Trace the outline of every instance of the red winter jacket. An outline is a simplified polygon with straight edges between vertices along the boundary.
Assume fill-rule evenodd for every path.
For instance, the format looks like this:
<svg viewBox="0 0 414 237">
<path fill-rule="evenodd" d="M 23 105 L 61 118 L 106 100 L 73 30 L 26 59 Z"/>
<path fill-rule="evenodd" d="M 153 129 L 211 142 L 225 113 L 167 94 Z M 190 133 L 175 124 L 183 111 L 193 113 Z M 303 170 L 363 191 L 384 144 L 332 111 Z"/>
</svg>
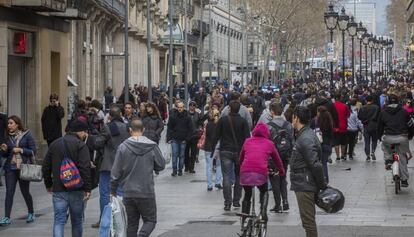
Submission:
<svg viewBox="0 0 414 237">
<path fill-rule="evenodd" d="M 285 171 L 281 159 L 277 151 L 273 142 L 269 140 L 270 132 L 268 128 L 264 123 L 261 122 L 257 124 L 252 133 L 252 137 L 245 140 L 240 155 L 241 173 L 252 172 L 262 174 L 268 176 L 268 161 L 269 157 L 272 157 L 274 161 L 279 172 L 279 176 L 285 176 Z"/>
<path fill-rule="evenodd" d="M 339 127 L 337 128 L 335 128 L 335 132 L 340 133 L 346 133 L 347 131 L 347 121 L 350 115 L 350 111 L 348 106 L 343 103 L 339 101 L 335 101 L 334 105 L 336 109 L 338 116 L 338 121 Z"/>
</svg>

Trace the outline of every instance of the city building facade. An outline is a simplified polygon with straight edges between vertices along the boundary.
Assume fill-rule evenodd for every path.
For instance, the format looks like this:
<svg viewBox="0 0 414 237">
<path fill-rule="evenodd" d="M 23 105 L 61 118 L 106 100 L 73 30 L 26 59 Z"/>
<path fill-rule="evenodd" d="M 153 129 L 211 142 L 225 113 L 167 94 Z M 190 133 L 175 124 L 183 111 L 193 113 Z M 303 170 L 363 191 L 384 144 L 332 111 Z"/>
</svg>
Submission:
<svg viewBox="0 0 414 237">
<path fill-rule="evenodd" d="M 344 4 L 345 9 L 347 14 L 354 16 L 356 22 L 360 22 L 361 21 L 368 30 L 368 32 L 373 33 L 371 34 L 376 35 L 376 5 L 375 1 L 369 0 L 357 0 L 359 1 L 351 0 L 347 0 Z"/>
</svg>

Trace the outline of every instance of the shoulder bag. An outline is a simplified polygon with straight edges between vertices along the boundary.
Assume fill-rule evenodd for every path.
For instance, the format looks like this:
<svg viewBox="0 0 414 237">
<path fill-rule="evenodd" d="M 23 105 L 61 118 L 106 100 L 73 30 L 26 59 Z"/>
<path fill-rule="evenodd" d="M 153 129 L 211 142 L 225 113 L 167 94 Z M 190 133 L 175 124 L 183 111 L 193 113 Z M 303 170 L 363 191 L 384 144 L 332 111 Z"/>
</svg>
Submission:
<svg viewBox="0 0 414 237">
<path fill-rule="evenodd" d="M 35 156 L 33 150 L 31 159 L 32 161 L 31 163 L 33 164 L 28 163 L 26 164 L 22 163 L 20 166 L 20 179 L 22 180 L 36 182 L 41 182 L 42 180 L 43 175 L 42 174 L 42 167 L 41 165 L 37 165 Z"/>
<path fill-rule="evenodd" d="M 232 134 L 235 145 L 238 151 L 237 152 L 237 153 L 241 152 L 239 150 L 239 146 L 238 141 L 236 137 L 232 121 L 230 116 L 229 114 L 228 118 L 230 125 L 230 127 Z"/>
</svg>

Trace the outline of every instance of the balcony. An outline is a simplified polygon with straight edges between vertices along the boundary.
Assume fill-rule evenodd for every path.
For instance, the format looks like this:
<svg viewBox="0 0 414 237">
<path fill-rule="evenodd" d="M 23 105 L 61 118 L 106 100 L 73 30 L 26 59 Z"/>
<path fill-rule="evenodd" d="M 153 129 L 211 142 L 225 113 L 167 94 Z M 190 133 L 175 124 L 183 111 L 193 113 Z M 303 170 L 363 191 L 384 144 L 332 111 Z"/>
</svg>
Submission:
<svg viewBox="0 0 414 237">
<path fill-rule="evenodd" d="M 121 17 L 122 18 L 126 17 L 125 16 L 125 5 L 124 1 L 118 0 L 95 0 L 98 4 L 102 6 L 106 9 L 110 11 L 111 13 Z M 86 0 L 81 0 L 84 1 Z"/>
<path fill-rule="evenodd" d="M 19 7 L 28 8 L 35 11 L 44 12 L 64 12 L 67 6 L 66 5 L 66 0 L 11 0 L 11 6 L 15 7 Z"/>
<path fill-rule="evenodd" d="M 183 4 L 181 0 L 173 0 L 174 9 L 174 13 L 183 15 L 186 13 L 189 18 L 191 18 L 194 16 L 195 8 L 194 10 L 194 5 L 188 4 Z M 184 7 L 185 5 L 185 9 Z"/>
<path fill-rule="evenodd" d="M 10 7 L 11 3 L 11 0 L 0 0 L 0 6 L 3 6 Z"/>
<path fill-rule="evenodd" d="M 204 37 L 208 35 L 210 31 L 209 24 L 208 24 L 205 22 L 198 19 L 192 21 L 192 33 L 195 35 L 199 36 L 202 29 L 202 36 Z"/>
<path fill-rule="evenodd" d="M 70 20 L 86 20 L 87 18 L 87 10 L 88 6 L 87 5 L 87 1 L 83 0 L 68 0 L 67 5 L 66 11 L 65 12 L 61 12 L 51 13 L 51 15 L 57 17 Z"/>
</svg>

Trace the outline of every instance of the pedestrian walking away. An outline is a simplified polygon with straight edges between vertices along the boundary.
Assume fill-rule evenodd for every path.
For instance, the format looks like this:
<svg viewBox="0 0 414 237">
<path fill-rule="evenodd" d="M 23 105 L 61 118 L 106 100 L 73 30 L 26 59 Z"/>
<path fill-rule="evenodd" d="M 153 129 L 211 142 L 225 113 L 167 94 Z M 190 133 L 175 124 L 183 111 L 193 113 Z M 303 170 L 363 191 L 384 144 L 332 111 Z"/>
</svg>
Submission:
<svg viewBox="0 0 414 237">
<path fill-rule="evenodd" d="M 144 130 L 144 126 L 141 120 L 137 119 L 133 119 L 130 124 L 129 129 L 130 137 L 120 145 L 116 153 L 114 164 L 111 173 L 111 196 L 117 196 L 117 191 L 120 186 L 123 187 L 124 195 L 123 202 L 126 208 L 128 224 L 127 225 L 127 237 L 145 237 L 150 236 L 156 225 L 157 219 L 157 214 L 154 185 L 153 171 L 160 172 L 165 168 L 165 161 L 157 144 L 143 135 Z M 143 223 L 138 235 L 139 222 L 142 217 Z"/>
</svg>

